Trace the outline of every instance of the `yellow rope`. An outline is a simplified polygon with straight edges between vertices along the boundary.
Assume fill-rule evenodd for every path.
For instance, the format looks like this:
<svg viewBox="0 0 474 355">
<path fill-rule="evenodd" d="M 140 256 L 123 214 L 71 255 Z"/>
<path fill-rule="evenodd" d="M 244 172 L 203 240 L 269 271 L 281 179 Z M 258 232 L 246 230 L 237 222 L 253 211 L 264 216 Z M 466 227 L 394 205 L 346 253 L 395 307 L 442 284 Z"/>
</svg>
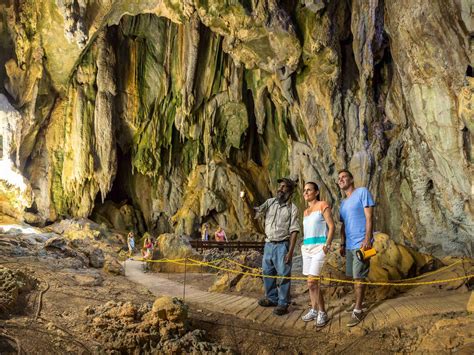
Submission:
<svg viewBox="0 0 474 355">
<path fill-rule="evenodd" d="M 440 268 L 431 272 L 428 272 L 415 277 L 404 279 L 399 281 L 405 281 L 414 280 L 427 277 L 427 276 L 431 276 L 442 271 L 444 271 L 456 265 L 464 262 L 464 260 L 459 260 L 451 264 Z M 394 282 L 397 282 L 397 280 L 394 280 Z"/>
<path fill-rule="evenodd" d="M 308 277 L 304 276 L 298 277 L 293 276 L 264 275 L 260 273 L 237 271 L 239 270 L 230 269 L 214 265 L 210 262 L 204 262 L 190 258 L 172 259 L 167 259 L 151 260 L 140 258 L 132 258 L 132 260 L 139 261 L 157 263 L 174 263 L 180 265 L 189 265 L 189 266 L 202 265 L 219 270 L 237 274 L 245 275 L 253 277 L 263 277 L 277 279 L 304 280 L 312 279 L 331 282 L 350 284 L 361 284 L 377 286 L 412 286 L 429 285 L 445 283 L 473 278 L 474 274 L 467 275 L 448 279 L 428 281 L 412 283 L 413 282 L 405 282 L 409 280 L 417 279 L 421 277 L 430 276 L 438 272 L 454 266 L 462 262 L 461 260 L 445 267 L 423 275 L 409 279 L 393 282 L 371 282 L 348 280 L 339 279 L 321 276 L 322 277 Z M 230 259 L 222 258 L 233 262 L 236 264 L 250 269 L 257 270 L 256 268 L 252 268 L 242 264 L 240 264 Z M 191 261 L 192 263 L 188 264 L 187 261 Z M 186 264 L 182 263 L 186 260 Z"/>
<path fill-rule="evenodd" d="M 252 267 L 242 264 L 239 263 L 234 260 L 227 258 L 225 258 L 225 260 L 237 265 L 243 268 L 253 270 L 260 270 L 261 268 Z"/>
<path fill-rule="evenodd" d="M 320 278 L 312 278 L 324 281 L 330 281 L 340 283 L 358 284 L 362 284 L 382 286 L 414 286 L 435 284 L 444 283 L 460 280 L 466 279 L 474 277 L 474 273 L 469 275 L 459 277 L 441 280 L 429 281 L 414 283 L 409 283 L 375 282 L 369 282 L 337 279 L 326 277 L 321 276 Z M 265 275 L 253 273 L 238 271 L 234 270 L 207 264 L 193 259 L 189 259 L 189 260 L 199 264 L 206 265 L 215 269 L 223 271 L 255 277 L 262 277 L 278 279 L 303 280 L 307 280 L 309 277 L 289 277 L 274 275 Z"/>
</svg>

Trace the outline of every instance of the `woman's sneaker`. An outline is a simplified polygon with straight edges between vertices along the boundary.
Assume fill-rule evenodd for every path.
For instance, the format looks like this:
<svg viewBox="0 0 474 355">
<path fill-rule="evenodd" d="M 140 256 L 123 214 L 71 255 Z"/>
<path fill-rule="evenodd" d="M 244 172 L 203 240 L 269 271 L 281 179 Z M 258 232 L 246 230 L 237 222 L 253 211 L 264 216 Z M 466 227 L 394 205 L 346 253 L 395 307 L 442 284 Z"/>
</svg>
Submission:
<svg viewBox="0 0 474 355">
<path fill-rule="evenodd" d="M 315 309 L 310 309 L 307 314 L 303 315 L 301 319 L 306 322 L 308 322 L 314 320 L 318 318 L 318 311 L 313 310 Z"/>
<path fill-rule="evenodd" d="M 326 312 L 323 312 L 319 311 L 318 314 L 316 322 L 316 326 L 319 327 L 324 327 L 329 321 L 329 320 L 328 316 Z"/>
</svg>

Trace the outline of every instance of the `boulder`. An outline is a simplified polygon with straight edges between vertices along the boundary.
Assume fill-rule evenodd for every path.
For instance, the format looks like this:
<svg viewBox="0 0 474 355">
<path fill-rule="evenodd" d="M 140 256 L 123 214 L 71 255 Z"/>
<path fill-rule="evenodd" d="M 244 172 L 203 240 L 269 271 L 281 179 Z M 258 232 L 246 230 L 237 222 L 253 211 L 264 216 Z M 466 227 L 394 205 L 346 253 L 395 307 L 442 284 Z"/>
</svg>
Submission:
<svg viewBox="0 0 474 355">
<path fill-rule="evenodd" d="M 90 287 L 95 286 L 99 286 L 103 284 L 103 279 L 101 275 L 100 274 L 84 273 L 76 273 L 71 275 L 71 277 L 75 282 L 77 285 L 82 286 L 88 286 Z"/>
<path fill-rule="evenodd" d="M 181 323 L 185 321 L 188 315 L 187 310 L 187 306 L 183 302 L 176 298 L 172 297 L 165 296 L 158 298 L 154 301 L 152 309 L 152 313 L 161 320 L 170 321 L 176 323 Z"/>
<path fill-rule="evenodd" d="M 168 233 L 159 236 L 155 244 L 156 248 L 155 247 L 154 259 L 160 259 L 165 258 L 171 260 L 186 258 L 190 258 L 196 260 L 201 260 L 202 256 L 195 251 L 191 246 L 187 237 Z M 185 272 L 185 268 L 187 272 L 199 272 L 204 269 L 198 265 L 192 265 L 192 262 L 188 262 L 186 266 L 183 260 L 179 262 L 159 263 L 153 263 L 152 266 L 153 270 L 161 272 Z"/>
<path fill-rule="evenodd" d="M 434 257 L 422 254 L 406 246 L 398 244 L 386 234 L 377 232 L 374 236 L 374 244 L 377 254 L 370 259 L 370 265 L 369 280 L 374 281 L 381 281 L 398 280 L 415 276 L 422 272 L 428 271 L 432 268 L 442 265 L 441 262 L 437 261 Z"/>
<path fill-rule="evenodd" d="M 107 258 L 105 261 L 103 269 L 107 272 L 111 274 L 118 275 L 125 275 L 125 271 L 124 268 L 120 262 L 114 258 Z"/>
<path fill-rule="evenodd" d="M 244 275 L 235 286 L 235 290 L 239 292 L 248 293 L 258 293 L 263 295 L 264 293 L 263 281 L 262 278 L 245 275 Z"/>
<path fill-rule="evenodd" d="M 44 247 L 47 249 L 58 249 L 62 251 L 66 249 L 67 247 L 67 242 L 63 237 L 57 236 L 58 237 L 53 237 L 49 239 L 45 242 Z"/>
<path fill-rule="evenodd" d="M 92 248 L 92 250 L 86 254 L 89 258 L 89 262 L 91 267 L 98 268 L 102 268 L 104 265 L 104 254 L 102 250 L 98 248 Z"/>
<path fill-rule="evenodd" d="M 0 267 L 0 316 L 3 312 L 12 310 L 16 307 L 21 293 L 29 291 L 33 289 L 35 283 L 23 273 L 19 271 L 14 270 L 1 266 Z"/>
</svg>

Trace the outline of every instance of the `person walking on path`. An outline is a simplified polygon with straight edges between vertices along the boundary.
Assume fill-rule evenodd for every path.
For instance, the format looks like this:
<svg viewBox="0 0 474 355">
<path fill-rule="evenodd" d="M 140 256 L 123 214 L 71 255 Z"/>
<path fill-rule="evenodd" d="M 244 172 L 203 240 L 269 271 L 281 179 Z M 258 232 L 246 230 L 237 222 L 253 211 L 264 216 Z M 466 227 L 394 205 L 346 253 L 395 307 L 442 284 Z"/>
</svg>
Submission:
<svg viewBox="0 0 474 355">
<path fill-rule="evenodd" d="M 204 241 L 208 241 L 209 239 L 209 225 L 206 223 L 205 222 L 202 226 L 201 231 L 201 240 Z"/>
<path fill-rule="evenodd" d="M 313 182 L 307 182 L 304 187 L 303 194 L 304 199 L 307 203 L 308 207 L 304 212 L 303 228 L 304 232 L 304 238 L 301 248 L 303 264 L 303 274 L 308 276 L 308 285 L 311 304 L 311 308 L 308 313 L 302 317 L 302 321 L 308 321 L 316 320 L 316 326 L 321 327 L 325 326 L 329 320 L 326 310 L 318 278 L 321 274 L 325 259 L 330 250 L 335 228 L 330 205 L 325 201 L 321 201 L 319 188 L 317 184 Z"/>
<path fill-rule="evenodd" d="M 143 268 L 144 268 L 144 272 L 148 272 L 150 270 L 150 266 L 148 260 L 151 260 L 153 256 L 153 242 L 151 238 L 147 236 L 144 241 L 143 245 L 142 254 L 144 263 Z"/>
<path fill-rule="evenodd" d="M 369 191 L 366 187 L 355 188 L 353 176 L 350 171 L 343 169 L 338 174 L 338 184 L 340 188 L 345 194 L 346 198 L 342 200 L 340 208 L 340 219 L 342 223 L 341 230 L 341 240 L 340 255 L 346 257 L 346 275 L 356 281 L 363 281 L 368 277 L 370 263 L 369 260 L 361 261 L 357 258 L 356 254 L 357 250 L 362 249 L 366 250 L 372 248 L 373 234 L 373 209 L 375 204 Z M 354 283 L 355 295 L 355 304 L 350 321 L 347 324 L 348 327 L 353 327 L 362 321 L 365 316 L 365 313 L 362 308 L 366 285 Z"/>
<path fill-rule="evenodd" d="M 129 258 L 131 258 L 133 254 L 135 248 L 135 244 L 134 233 L 132 232 L 130 232 L 128 233 L 127 242 L 129 253 Z"/>
<path fill-rule="evenodd" d="M 256 218 L 263 216 L 265 217 L 265 235 L 266 235 L 263 260 L 262 259 L 263 278 L 265 293 L 265 297 L 259 300 L 258 304 L 263 307 L 276 307 L 272 312 L 276 315 L 283 315 L 288 313 L 288 308 L 290 301 L 290 282 L 292 261 L 297 235 L 300 229 L 298 222 L 298 208 L 289 200 L 296 186 L 295 182 L 288 178 L 282 178 L 278 180 L 279 186 L 277 192 L 277 197 L 268 199 L 260 206 L 255 208 L 256 212 Z M 264 277 L 267 276 L 277 276 L 281 277 L 277 286 L 277 279 L 273 277 Z"/>
</svg>

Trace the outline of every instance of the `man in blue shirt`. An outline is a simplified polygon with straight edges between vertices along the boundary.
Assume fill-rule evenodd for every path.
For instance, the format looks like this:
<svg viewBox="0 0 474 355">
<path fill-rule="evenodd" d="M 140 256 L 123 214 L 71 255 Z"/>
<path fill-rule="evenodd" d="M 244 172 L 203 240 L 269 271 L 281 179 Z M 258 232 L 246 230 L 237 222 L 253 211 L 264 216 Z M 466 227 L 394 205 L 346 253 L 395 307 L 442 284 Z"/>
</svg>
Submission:
<svg viewBox="0 0 474 355">
<path fill-rule="evenodd" d="M 340 210 L 340 219 L 342 223 L 341 232 L 341 256 L 346 256 L 346 275 L 357 281 L 363 281 L 368 276 L 370 263 L 369 260 L 361 261 L 356 257 L 356 251 L 360 249 L 369 249 L 372 247 L 373 231 L 373 208 L 375 204 L 371 195 L 366 187 L 355 188 L 353 176 L 350 171 L 343 169 L 338 174 L 338 184 L 341 190 L 345 193 L 346 197 L 341 203 Z M 356 325 L 365 317 L 362 306 L 366 285 L 362 284 L 354 284 L 355 292 L 355 304 L 351 318 L 347 325 L 349 328 Z"/>
</svg>

